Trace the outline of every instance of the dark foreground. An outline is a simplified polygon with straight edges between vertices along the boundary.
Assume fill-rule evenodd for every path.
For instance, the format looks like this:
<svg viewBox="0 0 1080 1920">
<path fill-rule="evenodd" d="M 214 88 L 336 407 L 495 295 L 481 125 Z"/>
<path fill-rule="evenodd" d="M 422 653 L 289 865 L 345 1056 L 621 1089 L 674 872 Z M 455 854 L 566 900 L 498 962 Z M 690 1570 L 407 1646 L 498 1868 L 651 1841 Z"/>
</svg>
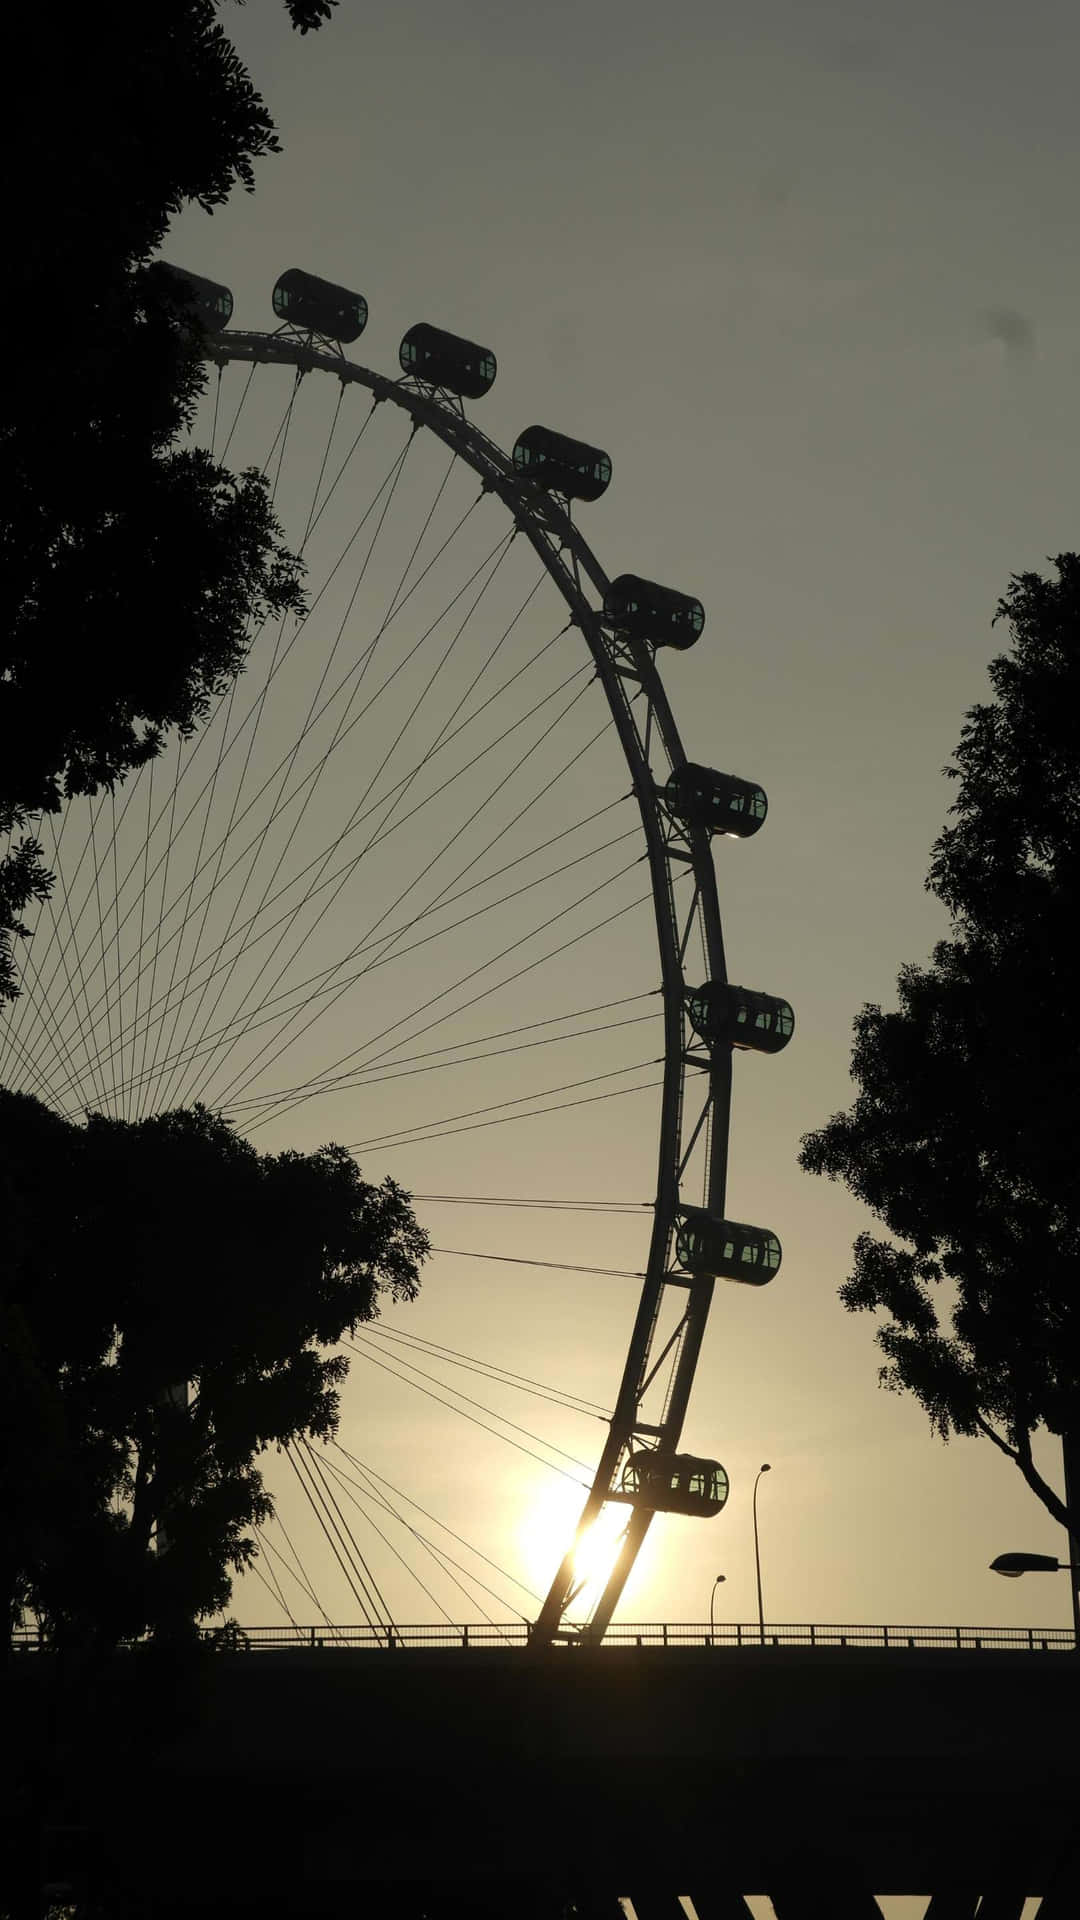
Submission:
<svg viewBox="0 0 1080 1920">
<path fill-rule="evenodd" d="M 41 1881 L 41 1823 L 52 1830 L 44 1871 L 55 1885 L 100 1895 L 102 1915 L 356 1916 L 494 1912 L 553 1920 L 572 1903 L 611 1917 L 615 1895 L 637 1895 L 643 1916 L 663 1913 L 672 1894 L 691 1892 L 703 1920 L 737 1920 L 741 1893 L 774 1893 L 784 1920 L 845 1920 L 871 1913 L 871 1892 L 956 1896 L 956 1920 L 968 1920 L 964 1894 L 1046 1894 L 1046 1915 L 1077 1915 L 1080 1661 L 1074 1654 L 628 1647 L 530 1655 L 521 1650 L 164 1655 L 141 1651 L 89 1667 L 47 1655 L 14 1657 L 5 1678 L 4 1892 L 15 1915 Z"/>
</svg>

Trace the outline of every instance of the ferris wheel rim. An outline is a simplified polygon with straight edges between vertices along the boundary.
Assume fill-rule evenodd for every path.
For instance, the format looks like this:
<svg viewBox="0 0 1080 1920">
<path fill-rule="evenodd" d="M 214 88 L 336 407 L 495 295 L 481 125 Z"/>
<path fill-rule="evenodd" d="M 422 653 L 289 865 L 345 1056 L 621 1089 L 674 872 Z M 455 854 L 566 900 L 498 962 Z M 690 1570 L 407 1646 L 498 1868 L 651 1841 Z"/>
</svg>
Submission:
<svg viewBox="0 0 1080 1920">
<path fill-rule="evenodd" d="M 415 430 L 424 426 L 477 476 L 484 491 L 494 494 L 538 556 L 588 648 L 633 787 L 648 862 L 664 1014 L 664 1056 L 653 1224 L 642 1294 L 620 1395 L 582 1519 L 604 1504 L 627 1440 L 627 1391 L 635 1340 L 645 1360 L 669 1273 L 671 1244 L 679 1204 L 686 1091 L 704 1062 L 687 1060 L 685 1017 L 687 941 L 700 928 L 709 980 L 722 985 L 727 978 L 710 836 L 704 826 L 678 825 L 679 857 L 692 878 L 693 896 L 688 913 L 677 910 L 673 884 L 673 818 L 652 769 L 660 756 L 673 771 L 685 766 L 687 758 L 651 645 L 624 634 L 616 638 L 603 623 L 602 602 L 611 581 L 564 502 L 515 467 L 513 459 L 468 418 L 461 401 L 412 377 L 391 378 L 346 357 L 342 352 L 286 328 L 270 333 L 227 331 L 202 340 L 202 353 L 220 369 L 228 363 L 262 363 L 292 368 L 299 378 L 312 372 L 368 388 L 376 405 L 387 401 L 409 415 Z M 721 1047 L 707 1074 L 706 1199 L 710 1209 L 723 1212 L 731 1065 L 730 1050 Z M 647 1510 L 632 1514 L 638 1546 L 652 1516 Z M 667 1439 L 676 1441 L 686 1406 L 668 1422 Z M 712 1284 L 702 1296 L 706 1313 Z"/>
<path fill-rule="evenodd" d="M 694 825 L 682 837 L 694 879 L 694 898 L 683 934 L 677 924 L 666 817 L 648 759 L 648 732 L 655 726 L 671 769 L 686 765 L 686 755 L 651 647 L 638 640 L 624 645 L 620 657 L 582 587 L 582 576 L 602 599 L 610 580 L 566 507 L 515 467 L 508 454 L 465 415 L 463 401 L 410 376 L 394 380 L 285 325 L 271 334 L 228 331 L 205 338 L 206 357 L 220 368 L 230 361 L 282 365 L 368 387 L 376 402 L 396 405 L 474 470 L 485 492 L 495 492 L 548 571 L 589 650 L 628 769 L 646 842 L 665 1022 L 657 1181 L 646 1273 L 615 1411 L 577 1530 L 578 1539 L 601 1511 L 625 1456 L 634 1408 L 625 1404 L 636 1374 L 641 1385 L 667 1280 L 680 1193 L 682 1114 L 690 1066 L 684 1044 L 685 955 L 692 922 L 698 915 L 709 980 L 725 982 L 723 931 L 711 845 L 706 830 Z M 708 1207 L 723 1213 L 730 1112 L 730 1050 L 721 1047 L 709 1063 L 706 1195 Z M 567 1551 L 535 1627 L 539 1643 L 559 1635 L 573 1595 L 573 1547 Z M 651 1520 L 651 1511 L 631 1509 L 621 1575 L 614 1573 L 600 1602 L 601 1635 Z M 664 1437 L 678 1441 L 711 1297 L 711 1281 L 703 1288 L 682 1397 Z M 625 688 L 626 671 L 647 701 L 646 742 L 640 739 Z"/>
<path fill-rule="evenodd" d="M 377 403 L 396 404 L 474 470 L 484 489 L 497 495 L 536 551 L 588 646 L 633 784 L 646 846 L 664 1004 L 664 1060 L 653 1225 L 642 1290 L 618 1399 L 575 1539 L 580 1539 L 607 1501 L 629 1445 L 636 1403 L 631 1389 L 642 1384 L 668 1276 L 671 1244 L 680 1200 L 682 1117 L 688 1077 L 696 1070 L 688 1063 L 684 1038 L 685 956 L 692 921 L 697 915 L 710 982 L 726 982 L 723 938 L 710 837 L 700 825 L 688 828 L 682 836 L 693 877 L 693 902 L 682 933 L 675 908 L 665 810 L 648 759 L 648 732 L 655 726 L 672 771 L 686 764 L 686 753 L 650 646 L 633 640 L 617 650 L 584 592 L 582 576 L 603 599 L 610 579 L 565 506 L 515 467 L 511 458 L 467 417 L 462 400 L 410 376 L 394 380 L 287 326 L 272 333 L 227 331 L 205 338 L 204 355 L 220 367 L 231 361 L 292 366 L 299 377 L 314 371 L 369 388 Z M 710 1208 L 722 1214 L 726 1181 L 731 1084 L 731 1050 L 722 1047 L 708 1060 L 706 1200 Z M 589 1630 L 602 1636 L 653 1514 L 632 1508 L 624 1548 Z M 665 1442 L 677 1444 L 712 1294 L 712 1282 L 699 1283 L 690 1351 L 679 1375 L 681 1404 L 666 1412 Z M 573 1546 L 567 1551 L 535 1626 L 537 1644 L 558 1636 L 573 1595 Z M 635 681 L 647 707 L 646 740 L 642 744 L 626 690 L 626 674 Z"/>
</svg>

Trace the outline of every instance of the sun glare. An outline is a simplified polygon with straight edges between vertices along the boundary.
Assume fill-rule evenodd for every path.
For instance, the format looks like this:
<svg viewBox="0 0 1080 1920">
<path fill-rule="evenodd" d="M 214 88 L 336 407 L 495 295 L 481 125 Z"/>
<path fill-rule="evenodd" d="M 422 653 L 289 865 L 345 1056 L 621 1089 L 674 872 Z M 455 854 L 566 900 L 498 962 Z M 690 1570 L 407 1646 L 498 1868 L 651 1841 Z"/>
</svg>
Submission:
<svg viewBox="0 0 1080 1920">
<path fill-rule="evenodd" d="M 524 1517 L 519 1536 L 519 1547 L 529 1583 L 538 1593 L 545 1593 L 574 1537 L 584 1497 L 572 1487 L 554 1484 L 545 1488 Z M 577 1547 L 574 1558 L 576 1582 L 583 1583 L 569 1611 L 575 1616 L 589 1612 L 613 1567 L 631 1510 L 627 1506 L 613 1505 L 604 1508 Z"/>
<path fill-rule="evenodd" d="M 576 1548 L 574 1556 L 575 1581 L 581 1586 L 574 1607 L 585 1612 L 598 1596 L 614 1566 L 632 1510 L 626 1506 L 616 1505 L 603 1508 Z"/>
</svg>

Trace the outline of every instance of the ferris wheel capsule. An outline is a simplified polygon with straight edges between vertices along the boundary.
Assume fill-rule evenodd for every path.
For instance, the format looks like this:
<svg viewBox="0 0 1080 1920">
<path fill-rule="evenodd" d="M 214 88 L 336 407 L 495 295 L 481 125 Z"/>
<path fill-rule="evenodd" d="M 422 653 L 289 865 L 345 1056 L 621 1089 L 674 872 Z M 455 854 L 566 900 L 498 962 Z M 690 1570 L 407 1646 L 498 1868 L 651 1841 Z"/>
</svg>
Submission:
<svg viewBox="0 0 1080 1920">
<path fill-rule="evenodd" d="M 171 280 L 179 297 L 194 311 L 205 333 L 215 335 L 227 327 L 233 312 L 233 295 L 228 287 L 165 262 L 155 263 Z"/>
<path fill-rule="evenodd" d="M 400 343 L 399 360 L 403 373 L 471 399 L 483 397 L 493 385 L 497 370 L 496 358 L 491 350 L 422 321 L 410 328 Z"/>
<path fill-rule="evenodd" d="M 274 286 L 272 300 L 274 312 L 280 320 L 302 331 L 315 333 L 341 344 L 349 344 L 358 338 L 366 326 L 368 318 L 368 303 L 362 295 L 293 267 L 283 273 Z"/>
<path fill-rule="evenodd" d="M 687 762 L 673 770 L 664 787 L 662 797 L 670 812 L 685 825 L 705 828 L 709 833 L 741 838 L 751 837 L 764 823 L 768 808 L 767 796 L 760 786 L 736 776 Z"/>
<path fill-rule="evenodd" d="M 588 502 L 599 499 L 610 483 L 612 468 L 609 456 L 601 450 L 541 426 L 535 425 L 523 430 L 515 443 L 512 456 L 515 468 L 521 473 L 539 481 L 545 489 Z"/>
<path fill-rule="evenodd" d="M 782 1252 L 778 1237 L 768 1229 L 720 1218 L 704 1208 L 682 1207 L 676 1219 L 676 1259 L 680 1268 L 695 1277 L 721 1278 L 761 1287 L 771 1281 L 781 1264 Z"/>
<path fill-rule="evenodd" d="M 702 1517 L 712 1517 L 721 1511 L 728 1498 L 729 1480 L 726 1471 L 718 1461 L 691 1455 L 642 1449 L 631 1454 L 621 1474 L 620 1493 L 636 1506 L 653 1511 L 673 1512 Z"/>
<path fill-rule="evenodd" d="M 783 998 L 729 984 L 708 982 L 697 988 L 687 988 L 684 997 L 687 1014 L 696 1033 L 709 1045 L 726 1042 L 735 1048 L 769 1054 L 779 1053 L 788 1043 L 794 1033 L 795 1016 L 791 1005 Z"/>
<path fill-rule="evenodd" d="M 705 617 L 701 602 L 695 598 L 631 574 L 623 574 L 612 581 L 605 592 L 602 617 L 605 625 L 657 646 L 669 646 L 686 651 L 696 643 L 704 627 Z"/>
</svg>

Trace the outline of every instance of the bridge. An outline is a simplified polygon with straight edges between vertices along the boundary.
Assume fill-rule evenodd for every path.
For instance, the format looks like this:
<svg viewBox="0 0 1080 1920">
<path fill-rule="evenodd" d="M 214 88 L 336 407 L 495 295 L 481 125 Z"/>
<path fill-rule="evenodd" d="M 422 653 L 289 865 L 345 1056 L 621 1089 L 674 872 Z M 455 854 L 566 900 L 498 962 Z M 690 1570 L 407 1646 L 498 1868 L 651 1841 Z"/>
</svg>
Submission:
<svg viewBox="0 0 1080 1920">
<path fill-rule="evenodd" d="M 399 1914 L 405 1920 L 461 1913 L 555 1920 L 572 1912 L 618 1920 L 617 1896 L 632 1898 L 641 1920 L 676 1920 L 676 1894 L 690 1894 L 701 1920 L 739 1920 L 747 1894 L 769 1893 L 782 1920 L 861 1920 L 877 1911 L 872 1895 L 931 1895 L 931 1920 L 975 1920 L 1019 1920 L 1025 1895 L 1043 1895 L 1042 1920 L 1077 1914 L 1080 1667 L 1070 1634 L 1032 1629 L 814 1628 L 767 1628 L 767 1644 L 751 1644 L 751 1629 L 679 1628 L 624 1628 L 613 1644 L 538 1649 L 482 1643 L 489 1628 L 455 1629 L 455 1644 L 419 1645 L 438 1629 L 399 1629 L 394 1644 L 331 1645 L 328 1629 L 250 1632 L 243 1650 L 174 1654 L 141 1648 L 90 1666 L 47 1654 L 10 1660 L 8 1752 L 21 1755 L 25 1779 L 51 1780 L 51 1817 L 93 1847 L 97 1873 L 162 1916 Z"/>
</svg>

